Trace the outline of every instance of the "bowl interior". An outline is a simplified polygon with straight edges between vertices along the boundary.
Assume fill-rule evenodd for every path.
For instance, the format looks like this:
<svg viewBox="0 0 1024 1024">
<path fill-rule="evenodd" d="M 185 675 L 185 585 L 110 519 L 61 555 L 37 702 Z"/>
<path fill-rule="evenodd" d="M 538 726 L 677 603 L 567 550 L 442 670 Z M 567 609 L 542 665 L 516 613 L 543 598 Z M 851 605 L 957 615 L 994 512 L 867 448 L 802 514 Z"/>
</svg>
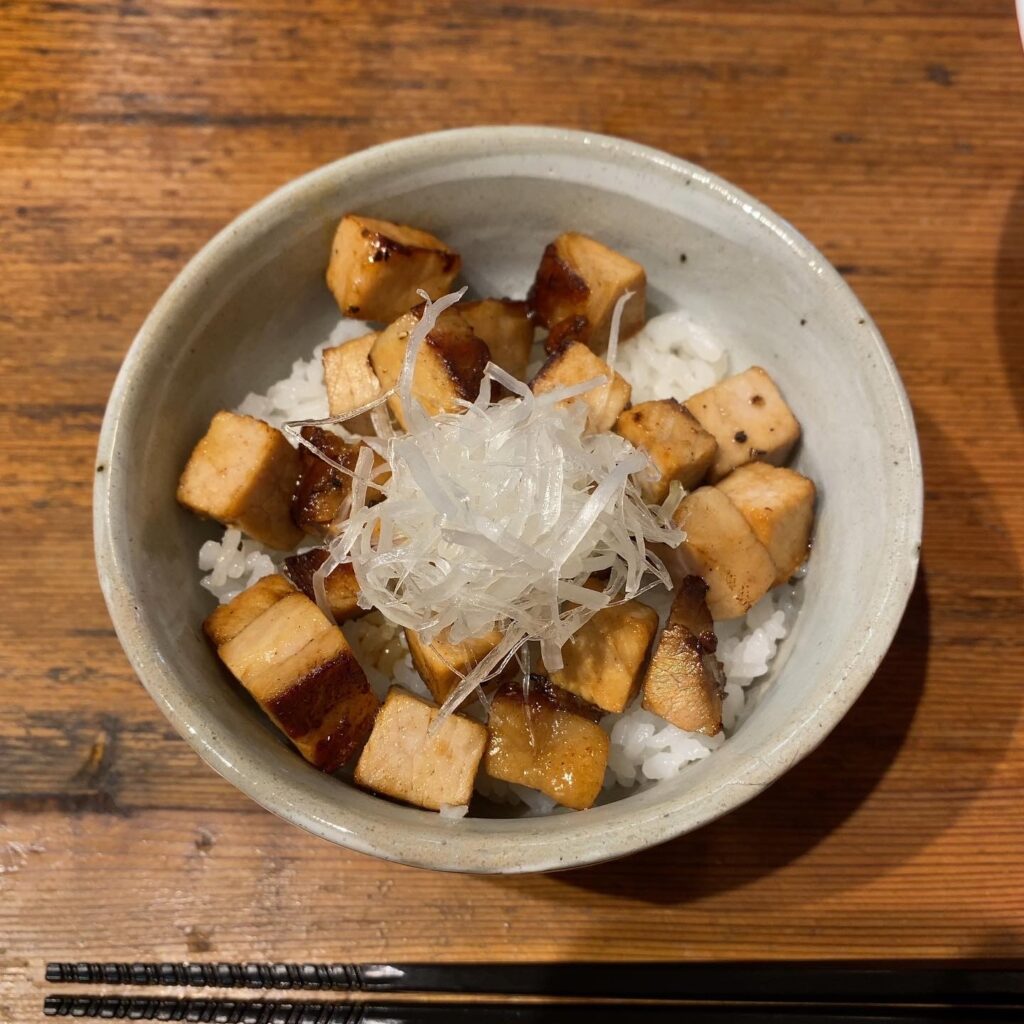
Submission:
<svg viewBox="0 0 1024 1024">
<path fill-rule="evenodd" d="M 535 129 L 488 129 L 424 137 L 367 151 L 297 181 L 233 223 L 192 262 L 154 310 L 133 347 L 113 394 L 98 458 L 97 533 L 101 579 L 119 634 L 140 676 L 164 711 L 207 761 L 266 807 L 335 842 L 414 864 L 462 870 L 519 871 L 565 866 L 616 856 L 700 825 L 748 798 L 816 745 L 860 692 L 892 636 L 915 572 L 920 515 L 920 480 L 913 426 L 901 387 L 876 330 L 843 281 L 793 229 L 737 190 L 691 166 L 617 140 Z M 174 500 L 175 483 L 190 450 L 216 409 L 235 407 L 249 390 L 262 391 L 325 338 L 340 316 L 323 280 L 333 230 L 342 213 L 352 210 L 415 224 L 438 234 L 463 254 L 466 282 L 476 295 L 524 295 L 545 244 L 564 229 L 592 234 L 643 263 L 648 273 L 650 313 L 686 307 L 717 330 L 729 349 L 732 372 L 757 362 L 773 374 L 804 428 L 795 465 L 818 483 L 820 502 L 802 611 L 754 711 L 721 750 L 673 779 L 590 812 L 539 819 L 468 819 L 456 822 L 379 800 L 315 771 L 294 754 L 219 665 L 200 632 L 213 600 L 197 586 L 196 550 L 217 529 L 180 509 Z"/>
</svg>

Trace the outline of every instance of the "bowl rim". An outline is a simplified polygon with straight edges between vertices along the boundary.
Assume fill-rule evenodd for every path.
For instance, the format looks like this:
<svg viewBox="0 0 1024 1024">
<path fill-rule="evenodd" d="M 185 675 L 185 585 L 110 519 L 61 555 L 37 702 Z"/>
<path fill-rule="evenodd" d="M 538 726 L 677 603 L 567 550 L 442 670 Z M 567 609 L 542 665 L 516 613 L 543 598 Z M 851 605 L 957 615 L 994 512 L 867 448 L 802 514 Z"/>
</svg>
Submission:
<svg viewBox="0 0 1024 1024">
<path fill-rule="evenodd" d="M 482 873 L 524 873 L 582 866 L 624 856 L 708 824 L 754 797 L 817 747 L 846 713 L 871 679 L 895 634 L 915 582 L 923 518 L 923 479 L 918 441 L 909 399 L 880 332 L 849 286 L 821 253 L 787 221 L 736 186 L 690 162 L 649 146 L 612 136 L 551 127 L 494 125 L 426 133 L 376 145 L 315 169 L 279 187 L 226 225 L 187 263 L 154 306 L 127 351 L 110 394 L 98 442 L 93 511 L 95 554 L 100 584 L 115 630 L 134 671 L 171 724 L 209 766 L 264 808 L 330 842 L 380 858 L 419 867 Z M 907 502 L 899 515 L 887 574 L 880 582 L 875 625 L 829 691 L 818 699 L 755 767 L 724 779 L 693 806 L 685 802 L 646 820 L 647 830 L 625 820 L 603 831 L 600 844 L 586 837 L 586 828 L 575 838 L 558 837 L 558 851 L 551 850 L 553 835 L 527 844 L 516 861 L 509 863 L 505 836 L 469 835 L 461 845 L 454 828 L 445 842 L 427 838 L 413 854 L 409 839 L 391 835 L 396 830 L 373 828 L 357 806 L 347 808 L 348 822 L 328 821 L 272 784 L 272 768 L 252 765 L 239 740 L 214 734 L 180 699 L 180 681 L 152 644 L 130 589 L 128 537 L 113 528 L 111 513 L 120 487 L 116 455 L 118 428 L 135 373 L 149 350 L 158 347 L 158 327 L 177 305 L 202 286 L 209 269 L 245 246 L 247 235 L 260 230 L 268 216 L 286 207 L 295 199 L 362 166 L 402 164 L 440 148 L 456 159 L 503 151 L 583 156 L 642 167 L 701 185 L 756 220 L 799 257 L 814 264 L 824 284 L 840 290 L 862 319 L 878 368 L 891 391 L 889 396 L 906 455 L 897 472 Z"/>
</svg>

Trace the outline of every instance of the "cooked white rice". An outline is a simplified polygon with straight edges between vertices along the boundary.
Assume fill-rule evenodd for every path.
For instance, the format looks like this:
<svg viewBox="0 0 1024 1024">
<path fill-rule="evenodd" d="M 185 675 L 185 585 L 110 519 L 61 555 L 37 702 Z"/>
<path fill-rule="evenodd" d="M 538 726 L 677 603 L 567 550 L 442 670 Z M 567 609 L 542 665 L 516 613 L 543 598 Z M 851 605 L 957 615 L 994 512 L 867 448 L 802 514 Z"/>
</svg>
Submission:
<svg viewBox="0 0 1024 1024">
<path fill-rule="evenodd" d="M 714 737 L 684 732 L 640 707 L 639 697 L 624 713 L 605 715 L 600 724 L 611 736 L 610 752 L 601 803 L 677 775 L 689 764 L 708 756 L 723 743 L 749 709 L 748 687 L 766 674 L 798 611 L 798 585 L 771 590 L 743 619 L 717 623 L 718 655 L 726 680 L 723 714 L 724 732 Z M 728 354 L 712 330 L 682 311 L 651 318 L 641 332 L 619 345 L 615 368 L 632 384 L 632 402 L 672 397 L 682 400 L 722 379 L 728 371 Z M 262 419 L 279 428 L 289 420 L 323 417 L 328 413 L 321 357 L 322 349 L 357 337 L 370 329 L 363 323 L 342 320 L 325 343 L 314 349 L 309 360 L 296 360 L 290 375 L 261 394 L 249 393 L 236 410 Z M 420 697 L 430 699 L 429 691 L 415 670 L 402 631 L 375 611 L 342 627 L 376 694 L 382 699 L 394 682 Z M 207 540 L 199 550 L 199 567 L 205 574 L 199 582 L 224 604 L 264 575 L 277 571 L 283 556 L 228 528 L 220 541 Z M 491 779 L 480 772 L 477 793 L 495 803 L 516 805 L 526 816 L 565 812 L 540 791 Z M 664 590 L 647 594 L 643 599 L 658 609 L 664 623 L 671 597 Z M 468 813 L 465 806 L 442 808 L 442 817 L 457 819 Z M 478 703 L 462 710 L 482 720 L 486 710 Z"/>
<path fill-rule="evenodd" d="M 615 369 L 632 384 L 632 402 L 669 398 L 683 400 L 721 380 L 728 373 L 728 357 L 725 349 L 707 326 L 699 323 L 687 312 L 679 311 L 660 315 L 649 320 L 641 331 L 619 344 Z"/>
<path fill-rule="evenodd" d="M 200 585 L 210 591 L 221 603 L 225 603 L 261 578 L 276 572 L 275 553 L 252 539 L 243 537 L 240 530 L 228 527 L 220 540 L 208 540 L 200 547 L 198 555 L 198 567 L 208 574 L 201 578 Z"/>
</svg>

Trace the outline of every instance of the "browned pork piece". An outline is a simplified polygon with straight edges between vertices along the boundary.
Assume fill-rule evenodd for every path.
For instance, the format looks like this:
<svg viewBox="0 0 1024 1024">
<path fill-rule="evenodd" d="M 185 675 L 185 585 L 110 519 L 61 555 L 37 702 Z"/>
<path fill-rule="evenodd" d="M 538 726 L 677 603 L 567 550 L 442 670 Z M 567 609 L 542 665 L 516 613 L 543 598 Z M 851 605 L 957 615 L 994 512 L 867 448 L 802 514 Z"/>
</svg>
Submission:
<svg viewBox="0 0 1024 1024">
<path fill-rule="evenodd" d="M 412 392 L 430 416 L 459 411 L 458 399 L 473 401 L 478 395 L 484 369 L 491 356 L 487 344 L 477 336 L 467 322 L 456 309 L 446 309 L 439 317 L 420 348 L 413 373 Z M 384 390 L 392 388 L 399 381 L 409 337 L 420 319 L 421 310 L 417 309 L 398 318 L 378 335 L 370 351 L 371 364 Z M 394 394 L 388 401 L 391 410 L 402 429 L 408 429 L 399 394 Z"/>
<path fill-rule="evenodd" d="M 707 603 L 714 619 L 730 619 L 744 615 L 774 584 L 776 568 L 770 554 L 737 508 L 718 487 L 704 486 L 686 496 L 674 515 L 674 521 L 686 534 L 686 538 L 678 548 L 663 552 L 666 563 L 677 580 L 687 575 L 699 575 L 708 585 Z"/>
<path fill-rule="evenodd" d="M 342 416 L 376 399 L 381 392 L 380 383 L 369 362 L 369 354 L 377 335 L 372 332 L 322 351 L 322 359 L 330 416 Z M 344 426 L 351 432 L 368 435 L 375 433 L 369 413 L 363 413 L 344 422 Z"/>
<path fill-rule="evenodd" d="M 355 781 L 360 785 L 396 799 L 431 810 L 440 810 L 443 805 L 456 806 L 468 804 L 472 795 L 474 781 L 487 739 L 487 729 L 479 723 L 457 714 L 449 715 L 431 737 L 428 732 L 438 713 L 437 708 L 394 686 L 388 694 L 355 769 Z"/>
<path fill-rule="evenodd" d="M 584 316 L 589 322 L 588 344 L 597 352 L 604 352 L 608 345 L 610 325 L 615 303 L 624 292 L 631 291 L 635 294 L 626 302 L 620 322 L 619 339 L 625 339 L 636 333 L 645 323 L 646 279 L 644 268 L 638 263 L 586 235 L 570 232 L 561 235 L 546 247 L 528 298 L 538 324 L 550 328 L 569 317 Z"/>
<path fill-rule="evenodd" d="M 730 473 L 718 486 L 740 511 L 757 537 L 768 550 L 777 569 L 775 584 L 785 583 L 808 557 L 816 490 L 814 482 L 795 471 L 762 463 L 750 463 Z"/>
<path fill-rule="evenodd" d="M 433 300 L 448 292 L 461 267 L 461 257 L 436 237 L 422 230 L 377 219 L 348 214 L 341 221 L 335 234 L 327 274 L 327 283 L 345 316 L 366 320 L 387 322 L 399 317 L 421 301 L 417 291 L 423 289 Z"/>
<path fill-rule="evenodd" d="M 273 574 L 262 578 L 242 592 L 229 602 L 220 606 L 212 612 L 204 622 L 203 627 L 208 638 L 215 647 L 219 647 L 235 637 L 253 621 L 284 597 L 295 592 L 295 588 L 283 575 Z"/>
<path fill-rule="evenodd" d="M 658 615 L 654 609 L 638 601 L 630 600 L 598 611 L 578 630 L 562 648 L 563 669 L 549 672 L 551 681 L 559 687 L 608 712 L 622 712 L 634 698 L 639 688 L 645 661 L 658 626 Z"/>
<path fill-rule="evenodd" d="M 365 615 L 369 611 L 358 606 L 359 588 L 352 565 L 346 562 L 331 571 L 324 580 L 326 597 L 335 620 L 338 624 Z M 316 600 L 312 577 L 329 555 L 325 549 L 312 550 L 284 559 L 284 573 L 294 586 L 312 600 Z"/>
<path fill-rule="evenodd" d="M 280 576 L 263 579 L 210 616 L 204 626 L 225 665 L 310 763 L 327 772 L 334 772 L 354 755 L 369 733 L 379 704 L 340 629 L 331 623 L 310 599 L 290 587 Z"/>
<path fill-rule="evenodd" d="M 458 311 L 468 323 L 475 334 L 487 344 L 492 362 L 519 380 L 525 381 L 530 352 L 533 343 L 534 327 L 525 302 L 508 299 L 490 299 L 458 304 Z"/>
<path fill-rule="evenodd" d="M 673 398 L 642 403 L 621 413 L 615 425 L 615 431 L 646 453 L 653 465 L 637 476 L 645 502 L 659 504 L 667 498 L 671 482 L 677 481 L 688 491 L 702 481 L 716 456 L 717 442 L 680 403 Z"/>
<path fill-rule="evenodd" d="M 450 643 L 444 634 L 429 644 L 425 644 L 414 629 L 405 629 L 405 635 L 414 666 L 435 699 L 439 704 L 443 703 L 462 678 L 501 642 L 504 634 L 498 630 L 492 630 L 480 637 L 468 639 L 457 644 Z"/>
<path fill-rule="evenodd" d="M 524 697 L 522 680 L 511 680 L 500 687 L 492 702 L 488 724 L 489 738 L 483 768 L 491 777 L 537 789 L 562 805 L 579 810 L 591 807 L 602 788 L 609 751 L 609 736 L 596 722 L 597 712 L 574 696 L 560 689 L 543 676 L 530 676 L 528 695 Z"/>
<path fill-rule="evenodd" d="M 718 452 L 709 474 L 709 479 L 713 484 L 736 468 L 752 461 L 763 461 L 778 465 L 785 461 L 800 435 L 800 426 L 769 375 L 760 367 L 755 366 L 691 397 L 683 404 L 718 442 Z"/>
<path fill-rule="evenodd" d="M 328 535 L 345 499 L 351 492 L 352 478 L 336 469 L 305 446 L 299 448 L 301 470 L 292 499 L 292 518 L 305 532 L 323 536 Z M 319 451 L 354 472 L 360 446 L 347 443 L 335 434 L 315 426 L 306 426 L 301 429 L 301 436 Z"/>
<path fill-rule="evenodd" d="M 675 597 L 668 620 L 652 656 L 643 684 L 643 707 L 683 730 L 715 735 L 722 729 L 722 704 L 721 673 L 714 658 L 717 642 L 711 615 L 706 602 L 707 586 L 699 577 L 689 576 L 684 578 Z"/>
<path fill-rule="evenodd" d="M 294 522 L 306 532 L 323 537 L 331 534 L 331 529 L 352 489 L 352 477 L 338 470 L 314 452 L 303 446 L 299 450 L 301 469 L 292 498 L 291 512 Z M 301 429 L 301 436 L 320 452 L 351 471 L 355 470 L 362 444 L 350 444 L 331 432 L 315 426 L 306 426 Z M 371 503 L 383 496 L 376 487 L 368 487 L 366 500 Z M 383 461 L 374 452 L 373 463 L 375 467 L 383 466 Z"/>
<path fill-rule="evenodd" d="M 579 342 L 583 344 L 588 344 L 591 330 L 591 325 L 586 316 L 576 315 L 562 320 L 550 327 L 549 332 L 544 342 L 545 349 L 549 354 L 553 354 L 570 342 Z"/>
<path fill-rule="evenodd" d="M 290 549 L 298 544 L 304 533 L 290 518 L 291 497 L 300 469 L 299 456 L 280 431 L 253 417 L 222 411 L 215 414 L 206 433 L 193 450 L 179 482 L 176 496 L 179 502 L 198 514 L 238 528 L 256 540 L 276 549 Z"/>
<path fill-rule="evenodd" d="M 548 358 L 529 386 L 537 396 L 559 388 L 591 380 L 603 376 L 608 382 L 592 389 L 581 396 L 563 401 L 561 406 L 573 401 L 584 401 L 588 407 L 587 430 L 594 433 L 611 430 L 620 414 L 630 403 L 631 385 L 582 343 L 570 342 Z"/>
</svg>

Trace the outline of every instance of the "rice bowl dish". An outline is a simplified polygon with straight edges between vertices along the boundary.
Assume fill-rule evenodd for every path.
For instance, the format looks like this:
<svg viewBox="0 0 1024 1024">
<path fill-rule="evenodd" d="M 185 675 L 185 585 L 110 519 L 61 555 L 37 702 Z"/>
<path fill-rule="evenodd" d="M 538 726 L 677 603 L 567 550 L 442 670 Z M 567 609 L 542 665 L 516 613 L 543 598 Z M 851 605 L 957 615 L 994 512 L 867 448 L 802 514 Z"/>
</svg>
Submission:
<svg viewBox="0 0 1024 1024">
<path fill-rule="evenodd" d="M 735 186 L 683 160 L 629 142 L 554 129 L 504 127 L 464 130 L 405 140 L 347 157 L 283 188 L 242 216 L 192 260 L 150 315 L 125 360 L 105 416 L 96 468 L 95 529 L 100 581 L 117 633 L 139 677 L 170 722 L 211 768 L 264 807 L 332 843 L 378 857 L 432 869 L 509 873 L 551 870 L 616 858 L 693 830 L 749 800 L 821 742 L 862 690 L 891 640 L 913 580 L 920 537 L 920 465 L 909 407 L 888 353 L 871 319 L 833 268 L 792 226 Z M 191 445 L 216 409 L 234 409 L 249 390 L 261 392 L 324 341 L 338 321 L 337 307 L 321 283 L 331 237 L 328 222 L 356 207 L 433 225 L 472 260 L 467 278 L 478 294 L 524 294 L 538 249 L 561 224 L 575 225 L 620 244 L 649 268 L 652 313 L 685 308 L 727 347 L 734 368 L 759 363 L 776 377 L 806 423 L 796 466 L 822 483 L 826 498 L 815 530 L 813 570 L 800 584 L 802 606 L 772 665 L 770 686 L 753 685 L 744 720 L 714 756 L 690 763 L 681 774 L 580 813 L 508 818 L 471 816 L 457 821 L 376 798 L 303 764 L 245 692 L 225 675 L 199 626 L 215 602 L 196 582 L 195 552 L 218 533 L 167 501 Z M 481 802 L 483 814 L 518 815 L 516 808 Z"/>
<path fill-rule="evenodd" d="M 715 623 L 720 671 L 720 719 L 716 731 L 684 729 L 655 713 L 635 688 L 623 710 L 604 709 L 599 724 L 609 738 L 600 795 L 586 804 L 613 801 L 629 791 L 677 776 L 689 764 L 707 757 L 722 745 L 746 713 L 748 687 L 766 674 L 796 615 L 807 544 L 805 529 L 804 552 L 786 585 L 771 588 L 744 613 Z M 667 313 L 648 320 L 638 319 L 632 338 L 618 342 L 623 311 L 634 292 L 619 287 L 609 328 L 609 362 L 632 386 L 626 408 L 642 408 L 662 401 L 685 402 L 712 389 L 729 375 L 729 353 L 714 331 L 685 311 Z M 304 359 L 295 360 L 289 376 L 272 384 L 265 393 L 247 393 L 233 412 L 292 434 L 291 441 L 322 455 L 307 435 L 294 433 L 297 426 L 344 425 L 324 379 L 328 356 L 343 359 L 365 340 L 379 338 L 372 324 L 349 315 Z M 427 702 L 443 700 L 418 668 L 403 626 L 375 608 L 370 613 L 338 623 L 378 702 L 386 702 L 392 685 Z M 201 585 L 223 605 L 232 603 L 260 581 L 289 569 L 280 553 L 229 525 L 219 540 L 206 540 L 198 552 Z M 474 770 L 475 796 L 530 816 L 568 810 L 547 792 L 488 774 L 482 767 Z M 546 352 L 565 351 L 566 341 L 551 343 L 531 321 L 528 359 L 522 356 L 519 374 L 524 380 L 539 380 Z M 639 600 L 658 613 L 658 630 L 664 630 L 672 604 L 671 581 L 665 576 L 638 593 Z M 386 436 L 395 426 L 369 423 L 367 411 L 344 415 L 365 420 L 367 430 Z M 469 811 L 469 804 L 440 804 L 444 817 L 461 817 Z M 481 702 L 467 713 L 486 724 L 488 703 L 481 693 Z M 321 579 L 319 592 L 308 595 L 330 614 Z M 394 235 L 412 230 L 373 220 L 375 232 L 383 225 Z M 350 769 L 331 764 L 341 777 L 351 778 Z M 333 515 L 331 531 L 350 510 Z M 296 550 L 303 554 L 316 546 L 303 541 Z M 427 302 L 424 318 L 431 312 L 427 292 L 419 292 Z M 358 309 L 338 296 L 342 309 Z M 399 244 L 389 239 L 384 244 L 394 250 Z M 559 332 L 558 323 L 550 329 L 551 338 Z M 292 518 L 297 520 L 293 496 Z"/>
</svg>

